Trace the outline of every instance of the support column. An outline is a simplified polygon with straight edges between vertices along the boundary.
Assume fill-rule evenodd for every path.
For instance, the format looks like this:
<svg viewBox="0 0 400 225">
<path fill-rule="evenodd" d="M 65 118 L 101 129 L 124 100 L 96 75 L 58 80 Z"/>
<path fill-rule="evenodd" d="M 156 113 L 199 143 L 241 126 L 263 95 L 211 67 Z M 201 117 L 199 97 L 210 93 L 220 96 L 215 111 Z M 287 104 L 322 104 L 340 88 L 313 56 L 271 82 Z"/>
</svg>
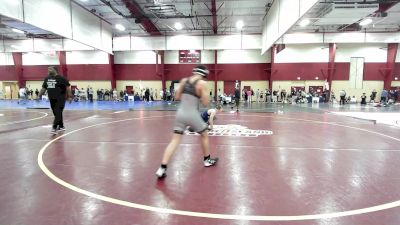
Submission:
<svg viewBox="0 0 400 225">
<path fill-rule="evenodd" d="M 387 64 L 386 62 L 387 69 L 384 80 L 384 89 L 389 90 L 390 90 L 391 84 L 393 79 L 395 66 L 395 62 L 398 48 L 398 43 L 390 43 L 388 44 L 387 59 Z"/>
<path fill-rule="evenodd" d="M 166 82 L 165 67 L 164 60 L 165 52 L 163 49 L 162 51 L 158 51 L 157 58 L 156 60 L 158 64 L 158 55 L 160 55 L 160 60 L 159 65 L 160 67 L 158 71 L 162 81 L 162 90 L 165 91 L 166 89 Z"/>
<path fill-rule="evenodd" d="M 274 66 L 275 62 L 276 50 L 276 45 L 273 45 L 271 48 L 271 70 L 269 78 L 269 89 L 271 92 L 272 95 L 273 79 L 273 75 L 275 72 Z"/>
<path fill-rule="evenodd" d="M 15 73 L 17 77 L 19 88 L 24 87 L 25 87 L 26 83 L 26 81 L 23 76 L 22 58 L 22 53 L 20 52 L 13 52 L 12 54 L 14 62 L 15 68 Z"/>
<path fill-rule="evenodd" d="M 114 61 L 114 55 L 110 54 L 109 55 L 109 63 L 111 70 L 111 85 L 112 89 L 116 89 L 116 73 Z"/>
<path fill-rule="evenodd" d="M 217 87 L 218 78 L 217 80 L 218 70 L 217 66 L 218 64 L 218 57 L 217 50 L 214 50 L 214 100 L 217 101 L 218 101 L 218 97 L 217 94 L 218 94 L 217 90 L 218 86 Z"/>
<path fill-rule="evenodd" d="M 332 81 L 334 76 L 335 70 L 336 72 L 335 65 L 335 58 L 337 46 L 336 43 L 330 43 L 329 46 L 329 58 L 327 76 L 327 80 L 329 89 L 328 96 L 328 102 L 330 99 L 332 88 Z"/>
<path fill-rule="evenodd" d="M 67 70 L 66 57 L 66 51 L 58 51 L 57 53 L 59 61 L 60 69 L 59 73 L 60 72 L 65 78 L 68 78 Z"/>
</svg>

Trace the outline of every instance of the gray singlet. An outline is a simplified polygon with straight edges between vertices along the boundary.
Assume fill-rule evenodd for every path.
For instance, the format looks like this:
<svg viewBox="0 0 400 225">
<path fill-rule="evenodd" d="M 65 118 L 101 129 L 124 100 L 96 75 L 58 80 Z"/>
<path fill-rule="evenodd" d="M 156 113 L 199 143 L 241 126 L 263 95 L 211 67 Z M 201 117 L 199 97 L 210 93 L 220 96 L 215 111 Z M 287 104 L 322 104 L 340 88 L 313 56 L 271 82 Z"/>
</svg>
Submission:
<svg viewBox="0 0 400 225">
<path fill-rule="evenodd" d="M 175 121 L 174 128 L 174 133 L 183 134 L 187 126 L 189 126 L 195 131 L 193 132 L 201 133 L 208 128 L 207 124 L 204 122 L 198 110 L 198 105 L 200 101 L 200 97 L 196 93 L 196 86 L 197 80 L 192 83 L 191 84 L 190 77 L 185 84 L 183 90 L 181 98 L 181 102 L 178 108 Z"/>
</svg>

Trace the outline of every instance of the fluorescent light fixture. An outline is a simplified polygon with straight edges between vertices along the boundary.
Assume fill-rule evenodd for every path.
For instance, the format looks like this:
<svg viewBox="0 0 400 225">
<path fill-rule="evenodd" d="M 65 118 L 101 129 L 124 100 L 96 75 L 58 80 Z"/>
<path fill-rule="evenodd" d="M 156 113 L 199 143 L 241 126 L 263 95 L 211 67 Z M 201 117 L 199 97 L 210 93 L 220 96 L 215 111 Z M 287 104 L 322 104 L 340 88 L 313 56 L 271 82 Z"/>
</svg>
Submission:
<svg viewBox="0 0 400 225">
<path fill-rule="evenodd" d="M 10 29 L 14 32 L 23 34 L 24 32 L 24 31 L 14 28 Z"/>
<path fill-rule="evenodd" d="M 241 21 L 237 21 L 236 25 L 237 29 L 242 29 L 244 25 L 244 22 L 240 20 Z"/>
<path fill-rule="evenodd" d="M 308 25 L 309 23 L 310 25 L 310 20 L 307 18 L 306 18 L 302 20 L 299 25 L 302 27 L 304 27 Z"/>
<path fill-rule="evenodd" d="M 183 27 L 181 23 L 178 22 L 174 24 L 174 27 L 178 30 L 182 30 Z"/>
<path fill-rule="evenodd" d="M 116 23 L 115 28 L 121 31 L 125 31 L 126 28 L 122 25 L 121 24 L 117 24 Z"/>
<path fill-rule="evenodd" d="M 372 21 L 372 19 L 368 18 L 365 19 L 359 23 L 361 24 L 359 25 L 364 26 L 370 24 Z"/>
</svg>

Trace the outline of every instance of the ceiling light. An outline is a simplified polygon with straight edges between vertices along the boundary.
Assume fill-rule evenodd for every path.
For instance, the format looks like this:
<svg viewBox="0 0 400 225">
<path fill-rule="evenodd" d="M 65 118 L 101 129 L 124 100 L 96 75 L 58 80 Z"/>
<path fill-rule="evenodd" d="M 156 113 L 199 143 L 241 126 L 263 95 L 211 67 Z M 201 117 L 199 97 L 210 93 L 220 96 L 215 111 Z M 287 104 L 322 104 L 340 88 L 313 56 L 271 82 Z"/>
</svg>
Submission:
<svg viewBox="0 0 400 225">
<path fill-rule="evenodd" d="M 307 18 L 306 18 L 302 20 L 299 25 L 302 27 L 303 27 L 307 26 L 310 22 L 311 21 Z"/>
<path fill-rule="evenodd" d="M 14 28 L 10 29 L 14 32 L 23 34 L 24 32 L 24 31 Z"/>
<path fill-rule="evenodd" d="M 117 24 L 116 23 L 115 28 L 121 31 L 125 31 L 126 28 L 122 25 L 121 24 Z"/>
<path fill-rule="evenodd" d="M 370 24 L 372 21 L 372 19 L 368 18 L 366 19 L 365 19 L 359 23 L 361 24 L 359 25 L 364 26 Z"/>
<path fill-rule="evenodd" d="M 398 77 L 395 77 L 395 80 L 398 80 Z"/>
<path fill-rule="evenodd" d="M 297 77 L 297 80 L 300 80 L 301 78 L 302 77 Z"/>
<path fill-rule="evenodd" d="M 243 20 L 242 22 L 241 20 L 237 22 L 236 25 L 237 29 L 242 29 L 244 25 Z"/>
<path fill-rule="evenodd" d="M 317 80 L 320 78 L 318 76 L 314 78 Z"/>
<path fill-rule="evenodd" d="M 174 24 L 174 26 L 177 30 L 181 30 L 183 27 L 181 23 L 178 22 Z"/>
</svg>

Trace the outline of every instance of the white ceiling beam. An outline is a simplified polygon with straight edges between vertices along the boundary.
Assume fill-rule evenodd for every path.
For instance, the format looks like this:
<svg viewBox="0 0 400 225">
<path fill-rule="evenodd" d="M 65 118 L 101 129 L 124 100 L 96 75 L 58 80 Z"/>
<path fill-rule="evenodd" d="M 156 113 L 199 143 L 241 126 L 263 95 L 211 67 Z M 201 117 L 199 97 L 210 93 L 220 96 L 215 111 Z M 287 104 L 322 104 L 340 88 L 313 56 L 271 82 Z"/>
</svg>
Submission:
<svg viewBox="0 0 400 225">
<path fill-rule="evenodd" d="M 298 22 L 300 18 L 318 2 L 318 0 L 275 0 L 267 15 L 264 19 L 263 23 L 264 23 L 262 35 L 262 49 L 261 54 L 263 54 L 283 35 L 294 25 Z"/>
<path fill-rule="evenodd" d="M 106 52 L 112 54 L 112 29 L 110 25 L 97 16 L 91 13 L 76 3 L 71 0 L 14 0 L 12 1 L 2 1 L 0 8 L 0 14 L 23 22 L 34 26 L 43 30 L 51 32 L 62 37 L 78 41 L 89 46 Z"/>
</svg>

